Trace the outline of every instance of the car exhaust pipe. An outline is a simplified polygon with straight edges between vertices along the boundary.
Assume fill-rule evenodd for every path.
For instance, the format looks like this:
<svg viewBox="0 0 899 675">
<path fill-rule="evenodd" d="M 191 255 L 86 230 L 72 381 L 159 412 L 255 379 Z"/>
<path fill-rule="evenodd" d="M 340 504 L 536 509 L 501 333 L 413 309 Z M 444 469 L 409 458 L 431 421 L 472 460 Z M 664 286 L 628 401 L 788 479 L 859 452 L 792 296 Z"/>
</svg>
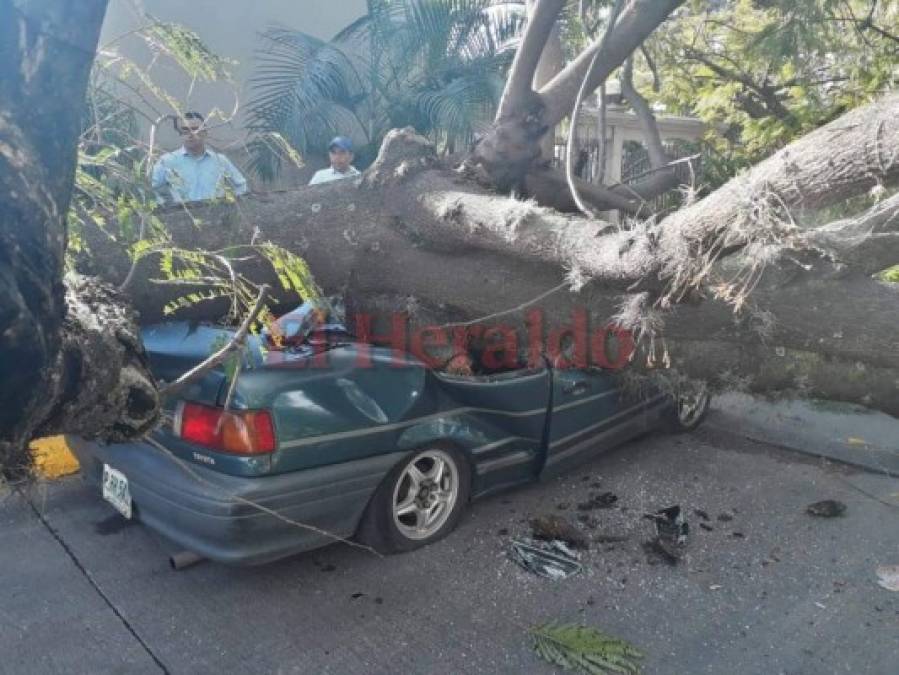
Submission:
<svg viewBox="0 0 899 675">
<path fill-rule="evenodd" d="M 171 568 L 176 571 L 182 570 L 197 564 L 205 560 L 202 556 L 191 551 L 183 551 L 172 554 L 170 557 L 169 561 Z"/>
</svg>

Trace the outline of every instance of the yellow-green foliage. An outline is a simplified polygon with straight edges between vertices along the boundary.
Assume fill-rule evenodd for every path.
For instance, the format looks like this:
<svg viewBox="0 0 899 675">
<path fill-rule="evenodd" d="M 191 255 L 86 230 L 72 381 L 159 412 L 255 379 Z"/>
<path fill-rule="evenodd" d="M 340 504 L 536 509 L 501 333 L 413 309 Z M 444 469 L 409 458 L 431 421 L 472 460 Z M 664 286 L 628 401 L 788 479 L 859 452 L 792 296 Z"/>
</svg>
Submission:
<svg viewBox="0 0 899 675">
<path fill-rule="evenodd" d="M 895 36 L 899 36 L 899 3 L 864 0 L 731 0 L 712 5 L 706 0 L 692 0 L 656 32 L 646 46 L 653 68 L 642 57 L 638 59 L 638 84 L 642 92 L 672 112 L 696 115 L 709 123 L 708 142 L 724 164 L 709 168 L 720 170 L 721 175 L 710 177 L 713 182 L 723 181 L 738 168 L 753 163 L 814 128 L 894 87 L 899 79 L 899 55 Z"/>
<path fill-rule="evenodd" d="M 69 243 L 67 265 L 77 270 L 79 258 L 92 254 L 82 233 L 85 227 L 98 228 L 113 242 L 125 249 L 133 262 L 149 256 L 159 256 L 159 278 L 152 281 L 185 288 L 182 294 L 162 308 L 167 316 L 199 303 L 226 298 L 229 303 L 229 319 L 237 323 L 250 311 L 259 294 L 259 287 L 234 270 L 237 259 L 255 255 L 269 262 L 285 290 L 297 293 L 299 300 L 321 295 L 304 259 L 270 243 L 231 247 L 222 251 L 190 250 L 172 245 L 171 237 L 156 211 L 157 203 L 148 183 L 148 164 L 153 161 L 138 135 L 137 114 L 125 94 L 138 85 L 145 97 L 153 99 L 171 114 L 181 114 L 181 100 L 155 82 L 148 69 L 119 54 L 110 44 L 99 52 L 87 95 L 85 121 L 79 144 L 74 194 L 69 217 Z M 230 80 L 228 69 L 234 62 L 213 54 L 192 30 L 148 17 L 148 25 L 130 36 L 143 42 L 157 56 L 166 56 L 193 81 Z M 204 222 L 190 213 L 190 205 L 184 206 L 198 231 Z M 221 201 L 232 204 L 236 197 L 228 190 Z M 271 316 L 265 307 L 259 317 Z"/>
<path fill-rule="evenodd" d="M 595 628 L 571 624 L 546 624 L 534 627 L 529 631 L 533 641 L 534 649 L 540 657 L 552 664 L 571 671 L 595 675 L 605 675 L 611 673 L 635 674 L 640 672 L 638 662 L 643 656 L 641 652 L 625 641 L 608 635 Z"/>
<path fill-rule="evenodd" d="M 899 283 L 899 264 L 897 264 L 878 273 L 877 278 L 883 281 L 891 282 L 895 283 Z"/>
</svg>

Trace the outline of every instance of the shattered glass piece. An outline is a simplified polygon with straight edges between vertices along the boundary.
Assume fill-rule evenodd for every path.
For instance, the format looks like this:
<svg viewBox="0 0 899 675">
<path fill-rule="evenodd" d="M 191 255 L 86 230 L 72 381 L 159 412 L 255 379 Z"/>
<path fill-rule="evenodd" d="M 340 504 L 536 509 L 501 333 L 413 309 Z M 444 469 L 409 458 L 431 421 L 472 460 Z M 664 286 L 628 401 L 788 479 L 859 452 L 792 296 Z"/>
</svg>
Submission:
<svg viewBox="0 0 899 675">
<path fill-rule="evenodd" d="M 511 543 L 509 554 L 510 559 L 526 571 L 551 580 L 558 580 L 567 578 L 581 571 L 582 566 L 576 553 L 563 542 L 556 540 L 551 541 L 519 540 L 515 539 Z"/>
</svg>

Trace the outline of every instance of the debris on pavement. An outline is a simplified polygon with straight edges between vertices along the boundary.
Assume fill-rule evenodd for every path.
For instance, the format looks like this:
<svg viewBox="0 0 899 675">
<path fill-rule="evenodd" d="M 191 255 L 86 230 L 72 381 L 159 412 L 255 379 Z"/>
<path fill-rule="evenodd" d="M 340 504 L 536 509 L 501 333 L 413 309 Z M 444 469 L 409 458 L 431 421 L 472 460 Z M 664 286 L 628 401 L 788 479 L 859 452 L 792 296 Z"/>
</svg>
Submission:
<svg viewBox="0 0 899 675">
<path fill-rule="evenodd" d="M 578 504 L 577 509 L 581 511 L 585 511 L 598 509 L 611 508 L 618 500 L 618 496 L 611 492 L 603 492 L 593 496 L 585 502 Z"/>
<path fill-rule="evenodd" d="M 899 592 L 899 565 L 882 565 L 876 568 L 876 573 L 878 577 L 878 585 L 890 591 Z"/>
<path fill-rule="evenodd" d="M 583 570 L 576 553 L 559 540 L 546 541 L 522 540 L 512 540 L 509 552 L 510 559 L 525 570 L 547 579 L 558 580 L 567 578 Z"/>
<path fill-rule="evenodd" d="M 577 515 L 577 520 L 587 528 L 593 530 L 597 528 L 599 524 L 598 519 L 588 514 L 583 513 Z"/>
<path fill-rule="evenodd" d="M 643 654 L 629 643 L 592 627 L 574 624 L 559 624 L 551 623 L 537 626 L 529 630 L 535 652 L 544 660 L 563 669 L 595 675 L 601 675 L 607 673 L 638 673 L 640 669 L 638 661 L 643 658 Z"/>
<path fill-rule="evenodd" d="M 598 543 L 618 543 L 626 541 L 630 538 L 628 535 L 622 534 L 618 534 L 604 533 L 600 532 L 593 537 L 593 540 Z"/>
<path fill-rule="evenodd" d="M 714 531 L 714 527 L 704 522 L 700 522 L 699 524 L 700 528 L 706 531 Z"/>
<path fill-rule="evenodd" d="M 717 517 L 718 522 L 728 522 L 733 521 L 734 517 L 732 514 L 725 512 L 721 512 Z"/>
<path fill-rule="evenodd" d="M 550 514 L 536 517 L 530 520 L 533 539 L 548 541 L 559 540 L 576 549 L 585 550 L 589 548 L 589 537 L 564 517 Z"/>
<path fill-rule="evenodd" d="M 679 505 L 675 505 L 652 513 L 644 514 L 644 518 L 655 521 L 657 536 L 649 545 L 661 552 L 670 559 L 669 562 L 675 562 L 681 558 L 685 552 L 686 548 L 689 526 Z"/>
<path fill-rule="evenodd" d="M 845 504 L 837 500 L 824 500 L 808 505 L 806 511 L 810 514 L 815 516 L 831 518 L 840 516 L 844 514 L 847 508 Z"/>
<path fill-rule="evenodd" d="M 711 520 L 710 519 L 709 513 L 702 509 L 694 509 L 693 514 L 705 521 Z"/>
</svg>

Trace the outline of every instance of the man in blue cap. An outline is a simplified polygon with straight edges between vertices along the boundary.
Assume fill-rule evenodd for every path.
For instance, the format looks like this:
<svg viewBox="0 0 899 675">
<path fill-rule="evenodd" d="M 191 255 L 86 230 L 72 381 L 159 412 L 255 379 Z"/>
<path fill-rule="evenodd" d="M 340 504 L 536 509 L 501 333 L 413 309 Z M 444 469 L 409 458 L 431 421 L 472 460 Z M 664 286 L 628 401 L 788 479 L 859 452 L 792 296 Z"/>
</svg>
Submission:
<svg viewBox="0 0 899 675">
<path fill-rule="evenodd" d="M 313 185 L 357 176 L 361 173 L 352 165 L 353 157 L 352 142 L 348 137 L 338 136 L 330 141 L 328 148 L 329 150 L 330 167 L 316 172 L 308 184 Z"/>
</svg>

